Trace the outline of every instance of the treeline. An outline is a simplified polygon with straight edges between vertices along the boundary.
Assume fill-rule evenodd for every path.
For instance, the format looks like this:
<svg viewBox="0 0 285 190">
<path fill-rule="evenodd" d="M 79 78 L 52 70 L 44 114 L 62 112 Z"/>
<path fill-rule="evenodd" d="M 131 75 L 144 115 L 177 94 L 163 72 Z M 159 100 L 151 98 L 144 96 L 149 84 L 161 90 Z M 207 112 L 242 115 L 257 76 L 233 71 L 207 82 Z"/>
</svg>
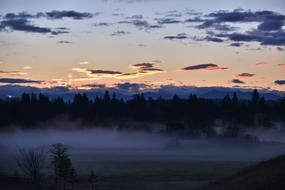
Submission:
<svg viewBox="0 0 285 190">
<path fill-rule="evenodd" d="M 188 99 L 182 99 L 175 94 L 172 99 L 165 99 L 161 98 L 155 99 L 149 98 L 145 98 L 144 94 L 135 94 L 131 100 L 118 99 L 114 93 L 110 95 L 107 90 L 103 97 L 98 97 L 90 100 L 86 94 L 75 94 L 73 101 L 66 102 L 61 98 L 50 99 L 49 97 L 43 94 L 28 94 L 24 93 L 20 98 L 8 98 L 4 100 L 0 100 L 0 126 L 3 129 L 12 124 L 17 124 L 29 127 L 41 122 L 49 121 L 55 119 L 67 118 L 72 121 L 80 120 L 85 123 L 92 124 L 113 123 L 142 122 L 151 123 L 160 122 L 167 125 L 167 130 L 172 131 L 184 129 L 192 131 L 199 129 L 207 129 L 218 121 L 230 126 L 242 126 L 246 127 L 261 126 L 270 127 L 276 121 L 285 121 L 285 98 L 274 101 L 267 101 L 261 96 L 257 90 L 253 90 L 251 100 L 240 100 L 235 92 L 232 97 L 228 95 L 221 99 L 217 100 L 199 98 L 195 95 L 191 94 Z"/>
</svg>

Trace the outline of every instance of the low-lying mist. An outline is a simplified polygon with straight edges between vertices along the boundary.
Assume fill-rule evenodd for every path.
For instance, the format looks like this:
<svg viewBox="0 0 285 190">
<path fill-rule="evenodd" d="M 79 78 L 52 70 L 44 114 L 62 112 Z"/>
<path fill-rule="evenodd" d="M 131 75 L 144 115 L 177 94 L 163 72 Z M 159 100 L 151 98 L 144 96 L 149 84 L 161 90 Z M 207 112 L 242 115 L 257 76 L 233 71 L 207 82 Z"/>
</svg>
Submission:
<svg viewBox="0 0 285 190">
<path fill-rule="evenodd" d="M 59 143 L 63 144 L 69 147 L 70 152 L 74 158 L 79 157 L 82 159 L 88 158 L 109 160 L 124 159 L 145 159 L 154 160 L 158 159 L 167 160 L 171 159 L 180 160 L 260 160 L 285 153 L 285 146 L 284 141 L 285 137 L 285 133 L 279 130 L 278 132 L 273 129 L 269 130 L 254 130 L 248 131 L 249 134 L 258 136 L 259 141 L 248 141 L 235 138 L 197 138 L 174 135 L 169 135 L 152 132 L 134 132 L 120 131 L 115 128 L 104 129 L 102 128 L 91 129 L 87 127 L 80 130 L 76 123 L 64 123 L 72 127 L 67 129 L 61 126 L 61 124 L 54 125 L 57 129 L 45 126 L 42 130 L 38 129 L 30 130 L 16 130 L 0 133 L 0 152 L 3 157 L 8 151 L 10 155 L 14 152 L 21 148 L 33 148 L 42 146 L 47 147 L 52 144 Z"/>
</svg>

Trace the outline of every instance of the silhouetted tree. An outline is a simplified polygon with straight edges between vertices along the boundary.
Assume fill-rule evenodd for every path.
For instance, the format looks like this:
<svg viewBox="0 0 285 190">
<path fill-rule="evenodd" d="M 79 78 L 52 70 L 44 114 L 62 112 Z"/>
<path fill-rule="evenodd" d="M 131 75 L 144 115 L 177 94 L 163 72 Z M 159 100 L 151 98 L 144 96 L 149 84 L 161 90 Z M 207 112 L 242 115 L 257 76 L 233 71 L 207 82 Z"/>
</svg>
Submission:
<svg viewBox="0 0 285 190">
<path fill-rule="evenodd" d="M 72 166 L 72 164 L 68 154 L 67 153 L 67 147 L 61 144 L 53 144 L 50 149 L 51 163 L 51 165 L 53 169 L 53 173 L 55 178 L 55 182 L 57 186 L 65 188 L 65 182 L 67 182 L 69 177 L 70 177 Z"/>
<path fill-rule="evenodd" d="M 35 149 L 20 149 L 16 158 L 17 164 L 20 169 L 27 177 L 31 178 L 34 184 L 35 185 L 39 185 L 42 175 L 42 171 L 44 167 L 45 161 L 45 152 L 44 148 L 39 148 Z"/>
</svg>

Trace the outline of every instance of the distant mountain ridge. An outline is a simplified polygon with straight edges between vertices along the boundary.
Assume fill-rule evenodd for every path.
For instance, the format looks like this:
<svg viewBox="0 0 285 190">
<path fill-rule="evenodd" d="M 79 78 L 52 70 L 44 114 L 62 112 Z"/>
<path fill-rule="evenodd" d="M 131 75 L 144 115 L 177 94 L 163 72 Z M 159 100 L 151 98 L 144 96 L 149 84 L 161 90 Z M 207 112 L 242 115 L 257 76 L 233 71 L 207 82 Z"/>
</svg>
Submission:
<svg viewBox="0 0 285 190">
<path fill-rule="evenodd" d="M 4 99 L 8 97 L 19 97 L 23 93 L 33 93 L 37 94 L 42 93 L 47 95 L 51 98 L 61 97 L 65 100 L 68 101 L 73 99 L 74 94 L 79 93 L 86 93 L 89 98 L 94 98 L 97 96 L 102 97 L 105 91 L 109 91 L 111 93 L 116 92 L 117 98 L 130 99 L 135 94 L 144 93 L 145 97 L 150 97 L 155 99 L 161 97 L 168 99 L 172 98 L 175 94 L 182 98 L 187 98 L 191 94 L 195 94 L 199 97 L 207 99 L 221 99 L 228 95 L 232 96 L 236 92 L 239 99 L 251 99 L 252 89 L 235 88 L 225 87 L 206 87 L 184 86 L 174 86 L 170 85 L 162 86 L 158 88 L 149 88 L 141 89 L 137 83 L 134 89 L 132 84 L 128 84 L 128 87 L 121 88 L 120 86 L 109 88 L 101 87 L 88 90 L 79 90 L 69 89 L 66 87 L 42 88 L 38 88 L 29 86 L 9 85 L 0 86 L 0 98 Z M 260 89 L 259 92 L 266 100 L 277 100 L 281 98 L 285 95 L 285 91 L 279 91 L 264 89 Z"/>
</svg>

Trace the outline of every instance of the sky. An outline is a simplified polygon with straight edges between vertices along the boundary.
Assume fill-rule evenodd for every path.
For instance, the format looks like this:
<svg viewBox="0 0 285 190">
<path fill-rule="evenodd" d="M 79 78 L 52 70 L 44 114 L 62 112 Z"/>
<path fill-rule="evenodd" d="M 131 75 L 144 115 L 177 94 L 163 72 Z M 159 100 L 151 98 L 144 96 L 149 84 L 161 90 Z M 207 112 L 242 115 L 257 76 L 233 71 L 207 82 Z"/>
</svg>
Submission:
<svg viewBox="0 0 285 190">
<path fill-rule="evenodd" d="M 213 86 L 251 88 L 260 88 L 285 91 L 285 0 L 221 0 L 217 1 L 209 0 L 65 0 L 0 0 L 0 85 L 17 85 L 41 87 L 54 87 L 61 86 L 73 89 L 88 89 L 102 85 L 111 87 L 123 83 L 136 83 L 157 86 L 163 85 L 194 86 L 200 87 Z"/>
</svg>

